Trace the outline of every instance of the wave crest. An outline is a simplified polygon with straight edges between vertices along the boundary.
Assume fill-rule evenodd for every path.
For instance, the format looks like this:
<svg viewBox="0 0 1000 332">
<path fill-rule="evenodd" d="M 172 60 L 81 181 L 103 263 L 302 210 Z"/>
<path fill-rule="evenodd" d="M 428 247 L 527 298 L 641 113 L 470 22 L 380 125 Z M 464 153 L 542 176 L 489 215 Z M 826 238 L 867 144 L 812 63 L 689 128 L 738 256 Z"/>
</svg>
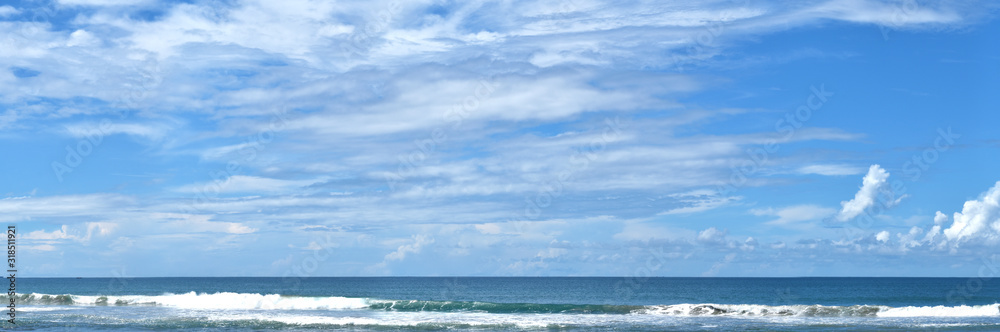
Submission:
<svg viewBox="0 0 1000 332">
<path fill-rule="evenodd" d="M 283 310 L 334 310 L 357 309 L 410 312 L 471 312 L 508 314 L 527 313 L 666 315 L 677 316 L 791 316 L 814 317 L 963 317 L 1000 316 L 999 304 L 970 306 L 916 306 L 894 307 L 875 305 L 832 306 L 816 305 L 785 305 L 777 306 L 750 304 L 685 304 L 640 306 L 636 305 L 593 305 L 569 304 L 502 303 L 458 301 L 389 300 L 341 297 L 316 297 L 224 292 L 211 294 L 190 292 L 185 294 L 103 296 L 32 294 L 17 295 L 17 303 L 27 305 L 56 305 L 125 306 L 146 305 L 193 309 L 225 310 L 230 309 Z M 9 299 L 5 296 L 0 296 L 0 301 L 5 302 Z"/>
<path fill-rule="evenodd" d="M 359 298 L 335 297 L 308 297 L 286 296 L 274 294 L 256 294 L 223 292 L 210 294 L 190 292 L 182 294 L 167 294 L 155 296 L 130 295 L 116 296 L 55 295 L 43 294 L 24 294 L 16 297 L 19 303 L 27 305 L 92 305 L 123 306 L 146 305 L 173 307 L 187 309 L 268 309 L 291 310 L 323 310 L 368 308 L 367 299 Z"/>
<path fill-rule="evenodd" d="M 790 305 L 776 306 L 745 304 L 732 305 L 720 304 L 679 304 L 675 305 L 662 305 L 650 306 L 639 312 L 645 314 L 684 316 L 792 316 L 815 317 L 965 317 L 988 316 L 1000 316 L 1000 308 L 999 304 L 971 306 L 917 306 L 895 307 L 872 305 L 835 306 L 813 305 Z"/>
</svg>

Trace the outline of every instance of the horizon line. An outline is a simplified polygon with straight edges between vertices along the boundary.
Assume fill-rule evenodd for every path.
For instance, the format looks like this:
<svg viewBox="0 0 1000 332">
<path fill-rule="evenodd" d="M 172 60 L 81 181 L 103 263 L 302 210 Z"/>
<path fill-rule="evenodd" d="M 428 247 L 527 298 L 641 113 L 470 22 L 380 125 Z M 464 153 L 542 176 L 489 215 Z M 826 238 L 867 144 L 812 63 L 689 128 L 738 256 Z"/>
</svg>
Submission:
<svg viewBox="0 0 1000 332">
<path fill-rule="evenodd" d="M 76 276 L 72 277 L 66 276 L 44 276 L 42 277 L 34 276 L 32 277 L 18 277 L 18 279 L 129 279 L 152 278 L 299 278 L 303 279 L 308 278 L 645 278 L 649 279 L 658 278 L 678 278 L 725 279 L 731 279 L 735 278 L 748 279 L 765 279 L 769 278 L 778 279 L 791 279 L 795 278 L 799 279 L 812 278 L 960 278 L 980 278 L 976 276 L 649 276 L 645 277 L 633 276 L 303 276 L 184 276 L 146 276 L 124 277 L 94 277 Z"/>
</svg>

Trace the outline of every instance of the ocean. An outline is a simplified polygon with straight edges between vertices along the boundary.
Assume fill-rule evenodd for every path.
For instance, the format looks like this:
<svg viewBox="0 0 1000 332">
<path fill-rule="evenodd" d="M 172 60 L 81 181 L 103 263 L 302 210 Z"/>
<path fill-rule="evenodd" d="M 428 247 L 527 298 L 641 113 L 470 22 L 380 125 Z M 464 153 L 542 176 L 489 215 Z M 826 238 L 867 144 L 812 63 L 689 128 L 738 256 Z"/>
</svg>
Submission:
<svg viewBox="0 0 1000 332">
<path fill-rule="evenodd" d="M 985 331 L 1000 330 L 1000 283 L 981 278 L 648 278 L 590 277 L 358 277 L 268 278 L 223 277 L 211 278 L 17 278 L 16 328 L 40 331 L 110 331 L 157 330 L 230 331 L 257 330 L 308 331 L 437 330 L 514 331 L 531 330 L 606 331 L 805 331 L 868 330 Z"/>
</svg>

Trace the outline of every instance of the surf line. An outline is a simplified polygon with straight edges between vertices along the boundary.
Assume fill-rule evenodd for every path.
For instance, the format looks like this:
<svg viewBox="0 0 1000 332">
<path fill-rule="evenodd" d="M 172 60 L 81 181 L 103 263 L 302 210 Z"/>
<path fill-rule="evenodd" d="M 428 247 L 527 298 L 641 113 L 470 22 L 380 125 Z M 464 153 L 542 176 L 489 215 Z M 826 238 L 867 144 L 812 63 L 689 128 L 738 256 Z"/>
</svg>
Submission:
<svg viewBox="0 0 1000 332">
<path fill-rule="evenodd" d="M 15 308 L 16 292 L 16 274 L 17 272 L 15 263 L 16 249 L 16 229 L 14 225 L 9 225 L 7 233 L 8 241 L 8 260 L 7 260 L 9 268 L 7 271 L 10 276 L 6 278 L 9 280 L 9 288 L 7 294 L 9 298 L 9 305 L 6 307 L 9 309 L 7 314 L 10 318 L 6 321 L 12 324 L 16 324 L 15 321 L 16 312 Z"/>
</svg>

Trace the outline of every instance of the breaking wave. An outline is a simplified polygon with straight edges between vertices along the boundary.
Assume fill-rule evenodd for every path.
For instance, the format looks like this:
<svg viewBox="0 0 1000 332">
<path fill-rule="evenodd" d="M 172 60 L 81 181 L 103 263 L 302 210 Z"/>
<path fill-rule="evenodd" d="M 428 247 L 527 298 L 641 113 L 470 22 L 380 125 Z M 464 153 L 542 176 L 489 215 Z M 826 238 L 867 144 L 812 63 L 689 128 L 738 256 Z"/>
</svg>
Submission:
<svg viewBox="0 0 1000 332">
<path fill-rule="evenodd" d="M 789 316 L 812 317 L 959 317 L 1000 316 L 1000 305 L 956 306 L 914 306 L 896 307 L 872 305 L 835 306 L 813 305 L 792 305 L 776 306 L 745 304 L 732 305 L 720 304 L 680 304 L 676 305 L 664 305 L 650 306 L 640 312 L 650 314 L 685 316 L 701 316 L 705 315 L 722 316 Z"/>
<path fill-rule="evenodd" d="M 288 296 L 272 294 L 232 293 L 226 292 L 209 294 L 190 292 L 182 294 L 105 296 L 26 294 L 17 296 L 17 303 L 25 305 L 103 306 L 158 306 L 193 309 L 315 310 L 362 310 L 413 312 L 454 312 L 511 313 L 616 314 L 690 316 L 789 316 L 812 317 L 965 317 L 1000 316 L 1000 305 L 952 306 L 915 306 L 895 307 L 875 305 L 832 306 L 816 305 L 787 305 L 777 306 L 750 304 L 684 304 L 639 306 L 635 305 L 605 305 L 506 303 L 459 301 L 388 300 L 367 298 Z M 0 296 L 0 301 L 7 302 L 7 296 Z"/>
</svg>

